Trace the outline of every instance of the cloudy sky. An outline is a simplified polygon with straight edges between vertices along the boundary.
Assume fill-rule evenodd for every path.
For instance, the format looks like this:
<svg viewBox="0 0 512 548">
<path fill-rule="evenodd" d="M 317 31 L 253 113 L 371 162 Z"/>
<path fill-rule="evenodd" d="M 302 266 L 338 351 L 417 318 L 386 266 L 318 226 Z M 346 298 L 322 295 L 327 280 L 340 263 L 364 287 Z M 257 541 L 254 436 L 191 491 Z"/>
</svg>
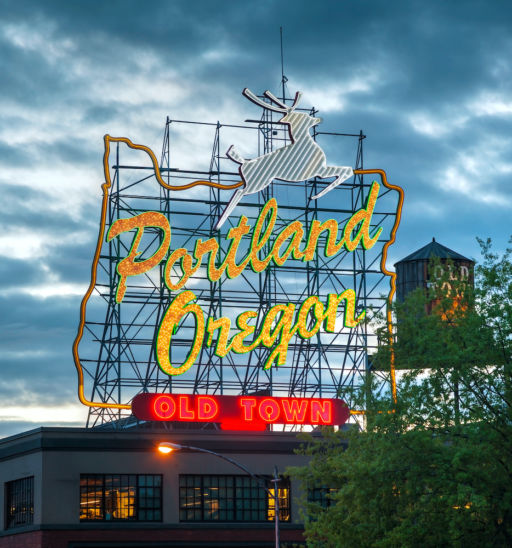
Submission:
<svg viewBox="0 0 512 548">
<path fill-rule="evenodd" d="M 260 115 L 239 93 L 246 86 L 259 93 L 268 88 L 278 94 L 280 79 L 279 27 L 284 26 L 285 72 L 290 93 L 304 92 L 303 105 L 316 106 L 324 120 L 323 130 L 366 133 L 365 167 L 386 169 L 390 182 L 401 185 L 406 192 L 403 221 L 390 259 L 393 263 L 433 239 L 465 255 L 479 259 L 476 237 L 492 237 L 498 250 L 504 249 L 511 233 L 512 123 L 512 7 L 508 1 L 435 0 L 405 1 L 334 0 L 246 1 L 47 1 L 3 0 L 0 24 L 0 187 L 1 196 L 0 269 L 0 437 L 42 424 L 84 425 L 86 413 L 75 397 L 76 377 L 70 348 L 77 328 L 79 304 L 88 282 L 98 225 L 103 134 L 122 135 L 160 151 L 165 117 L 235 123 Z"/>
</svg>

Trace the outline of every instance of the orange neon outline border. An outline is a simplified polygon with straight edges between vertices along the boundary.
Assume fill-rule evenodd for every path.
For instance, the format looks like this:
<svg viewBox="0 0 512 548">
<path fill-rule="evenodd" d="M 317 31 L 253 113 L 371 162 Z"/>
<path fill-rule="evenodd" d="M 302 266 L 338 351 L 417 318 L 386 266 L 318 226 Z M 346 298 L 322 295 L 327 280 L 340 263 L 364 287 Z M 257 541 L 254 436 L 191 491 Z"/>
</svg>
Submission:
<svg viewBox="0 0 512 548">
<path fill-rule="evenodd" d="M 243 182 L 235 183 L 231 185 L 224 185 L 208 181 L 195 181 L 186 185 L 180 186 L 168 185 L 162 178 L 156 157 L 151 149 L 147 146 L 134 144 L 130 139 L 123 137 L 112 137 L 106 134 L 103 141 L 105 146 L 103 162 L 105 181 L 101 186 L 103 192 L 99 233 L 91 270 L 91 282 L 80 304 L 80 317 L 77 335 L 73 343 L 72 350 L 74 361 L 78 376 L 78 397 L 80 402 L 89 407 L 120 409 L 131 409 L 131 405 L 100 402 L 92 402 L 85 397 L 84 390 L 84 378 L 83 369 L 78 352 L 78 348 L 83 336 L 87 303 L 96 285 L 97 273 L 97 268 L 104 240 L 109 191 L 112 185 L 109 167 L 110 142 L 124 143 L 130 148 L 144 151 L 150 156 L 158 183 L 166 189 L 176 191 L 185 190 L 197 186 L 209 186 L 222 189 L 233 189 L 242 186 Z M 391 288 L 388 296 L 387 319 L 387 324 L 390 340 L 392 336 L 391 309 L 391 301 L 396 289 L 396 274 L 386 269 L 387 251 L 390 245 L 395 242 L 395 237 L 401 218 L 404 193 L 401 187 L 389 184 L 384 170 L 354 170 L 354 174 L 379 174 L 385 187 L 392 190 L 396 190 L 399 194 L 399 202 L 390 240 L 384 246 L 381 261 L 381 271 L 386 275 L 391 276 L 390 284 Z M 391 379 L 393 400 L 396 404 L 396 383 L 394 363 L 394 354 L 392 350 L 391 355 Z M 351 410 L 351 414 L 364 414 L 364 411 Z"/>
<path fill-rule="evenodd" d="M 168 185 L 162 178 L 156 157 L 151 149 L 147 146 L 134 144 L 130 139 L 123 137 L 112 137 L 106 134 L 103 139 L 105 144 L 103 163 L 106 182 L 101 185 L 103 193 L 99 235 L 91 271 L 91 281 L 85 295 L 82 300 L 80 308 L 80 318 L 78 330 L 72 349 L 75 366 L 78 374 L 78 396 L 81 403 L 87 406 L 92 407 L 119 409 L 131 409 L 131 405 L 88 401 L 84 393 L 84 381 L 83 368 L 77 351 L 82 338 L 85 325 L 85 316 L 87 303 L 96 285 L 97 269 L 104 238 L 109 191 L 112 185 L 109 167 L 110 142 L 123 142 L 133 149 L 145 151 L 150 156 L 156 177 L 160 185 L 167 189 L 176 191 L 185 190 L 197 186 L 209 186 L 222 189 L 233 189 L 242 186 L 244 182 L 239 182 L 232 185 L 224 185 L 208 181 L 195 181 L 186 185 L 180 186 Z"/>
<path fill-rule="evenodd" d="M 397 393 L 395 367 L 394 365 L 395 357 L 393 347 L 392 306 L 392 300 L 396 290 L 396 272 L 388 271 L 386 267 L 388 249 L 396 240 L 396 232 L 401 220 L 404 197 L 404 192 L 402 188 L 396 185 L 390 184 L 387 179 L 386 171 L 377 169 L 375 170 L 354 170 L 354 174 L 379 174 L 382 182 L 386 188 L 397 191 L 399 196 L 394 224 L 389 239 L 385 244 L 383 248 L 381 260 L 381 271 L 386 275 L 390 276 L 390 290 L 388 297 L 386 316 L 388 334 L 391 351 L 390 358 L 390 370 L 392 394 L 393 403 L 397 404 Z M 350 413 L 354 415 L 365 415 L 365 410 L 351 410 Z"/>
</svg>

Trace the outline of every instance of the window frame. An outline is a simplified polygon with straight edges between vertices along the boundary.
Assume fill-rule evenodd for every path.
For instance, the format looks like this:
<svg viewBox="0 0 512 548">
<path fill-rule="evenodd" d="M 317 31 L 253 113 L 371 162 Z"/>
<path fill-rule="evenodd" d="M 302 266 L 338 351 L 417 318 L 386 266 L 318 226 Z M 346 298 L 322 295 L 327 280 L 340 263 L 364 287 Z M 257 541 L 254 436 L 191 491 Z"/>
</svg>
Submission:
<svg viewBox="0 0 512 548">
<path fill-rule="evenodd" d="M 79 499 L 80 503 L 79 512 L 79 520 L 81 523 L 114 522 L 163 522 L 163 474 L 139 474 L 81 473 L 79 485 Z M 119 486 L 130 488 L 134 487 L 135 493 L 133 497 L 133 505 L 134 517 L 112 517 L 107 518 L 107 478 L 116 478 L 121 485 Z M 95 517 L 89 518 L 85 517 L 81 517 L 82 509 L 81 507 L 83 502 L 88 500 L 88 498 L 82 499 L 82 493 L 91 493 L 87 489 L 90 482 L 101 480 L 101 492 L 100 507 L 101 517 Z M 159 488 L 159 495 L 150 497 L 141 495 L 141 491 L 147 488 Z M 150 511 L 159 512 L 159 518 L 147 519 L 147 512 L 144 518 L 140 518 L 140 513 Z M 153 479 L 153 485 L 146 485 L 147 480 L 141 481 L 141 478 L 148 478 L 160 478 L 160 484 L 155 487 Z M 148 499 L 157 501 L 158 506 L 141 506 L 141 501 L 147 501 Z M 130 477 L 135 479 L 135 485 L 130 484 Z M 128 478 L 127 485 L 123 485 L 123 479 Z M 86 479 L 85 489 L 81 482 Z"/>
<path fill-rule="evenodd" d="M 5 506 L 4 517 L 4 529 L 7 530 L 33 525 L 34 521 L 34 475 L 4 482 L 4 502 Z M 25 504 L 25 508 L 23 512 L 11 512 L 12 508 L 16 509 L 16 504 Z M 16 521 L 16 516 L 22 514 L 27 518 L 20 522 Z M 13 488 L 19 487 L 21 492 L 15 493 Z M 13 496 L 20 495 L 17 500 L 13 501 Z M 22 500 L 25 495 L 26 500 Z M 23 486 L 24 482 L 28 485 Z"/>
<path fill-rule="evenodd" d="M 312 487 L 308 488 L 307 499 L 308 504 L 315 504 L 319 505 L 323 509 L 327 509 L 336 504 L 336 502 L 332 500 L 332 495 L 338 492 L 340 488 L 335 488 L 322 486 L 320 487 Z"/>
<path fill-rule="evenodd" d="M 258 480 L 250 475 L 234 474 L 180 474 L 178 478 L 179 491 L 178 496 L 178 517 L 180 523 L 274 523 L 274 517 L 268 517 L 272 508 L 269 502 L 271 497 Z M 231 498 L 227 496 L 224 497 L 224 502 L 232 501 L 231 507 L 219 508 L 217 512 L 232 513 L 233 517 L 224 519 L 205 517 L 209 510 L 207 504 L 205 504 L 206 490 L 211 488 L 224 489 L 232 489 L 233 493 Z M 286 490 L 286 495 L 278 500 L 286 500 L 286 504 L 279 507 L 280 522 L 291 523 L 292 510 L 291 483 L 289 478 L 281 476 L 277 491 Z M 252 495 L 239 497 L 236 492 L 240 489 L 258 490 L 257 502 L 264 501 L 264 508 L 253 508 L 258 505 L 252 504 L 248 507 L 243 506 L 243 501 L 254 501 Z M 217 487 L 210 485 L 205 486 L 205 479 L 225 479 L 226 486 Z M 247 519 L 246 514 L 256 512 L 264 512 L 266 518 L 260 519 Z M 261 480 L 265 480 L 267 489 L 272 492 L 274 488 L 271 476 L 260 476 Z M 199 501 L 199 506 L 191 509 L 186 505 L 189 498 Z M 199 498 L 192 495 L 186 491 L 198 488 L 200 489 Z M 198 513 L 199 517 L 184 518 L 185 513 L 190 511 Z M 231 486 L 227 486 L 228 479 L 232 480 Z M 243 480 L 248 481 L 248 485 L 243 485 Z M 242 480 L 242 484 L 237 484 L 237 480 Z M 195 485 L 195 481 L 199 481 L 199 485 Z M 191 481 L 188 486 L 185 481 Z M 220 495 L 216 500 L 221 501 Z M 236 504 L 242 501 L 242 505 Z M 221 484 L 218 480 L 217 485 Z"/>
</svg>

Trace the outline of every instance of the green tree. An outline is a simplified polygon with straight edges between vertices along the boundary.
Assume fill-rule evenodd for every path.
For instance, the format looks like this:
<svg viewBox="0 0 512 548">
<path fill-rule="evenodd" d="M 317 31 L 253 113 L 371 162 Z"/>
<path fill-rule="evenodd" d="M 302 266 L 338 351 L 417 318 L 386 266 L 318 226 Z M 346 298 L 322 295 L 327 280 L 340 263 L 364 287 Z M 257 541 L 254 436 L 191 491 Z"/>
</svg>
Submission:
<svg viewBox="0 0 512 548">
<path fill-rule="evenodd" d="M 394 343 L 391 347 L 384 327 L 382 331 L 382 344 L 372 363 L 378 369 L 389 368 L 393 352 L 399 380 L 397 403 L 391 402 L 389 394 L 376 394 L 371 378 L 357 396 L 367 409 L 365 429 L 346 432 L 324 432 L 322 439 L 308 439 L 304 451 L 312 456 L 310 466 L 291 470 L 301 480 L 306 490 L 326 488 L 335 489 L 327 494 L 328 506 L 310 502 L 305 504 L 306 534 L 309 545 L 327 547 L 512 546 L 512 265 L 510 248 L 501 257 L 493 253 L 490 241 L 480 241 L 483 259 L 475 271 L 475 289 L 447 275 L 437 280 L 428 293 L 416 291 L 404 303 L 395 305 Z"/>
</svg>

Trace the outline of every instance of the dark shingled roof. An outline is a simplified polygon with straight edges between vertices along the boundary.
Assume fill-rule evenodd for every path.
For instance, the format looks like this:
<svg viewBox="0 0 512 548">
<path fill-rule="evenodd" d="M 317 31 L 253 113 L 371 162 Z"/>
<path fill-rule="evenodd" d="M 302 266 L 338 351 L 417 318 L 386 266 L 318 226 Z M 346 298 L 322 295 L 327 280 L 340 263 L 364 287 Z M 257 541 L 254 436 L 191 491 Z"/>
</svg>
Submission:
<svg viewBox="0 0 512 548">
<path fill-rule="evenodd" d="M 450 249 L 435 241 L 435 237 L 431 242 L 396 263 L 397 264 L 408 261 L 423 260 L 428 260 L 433 257 L 444 259 L 461 260 L 474 262 L 473 261 Z"/>
</svg>

